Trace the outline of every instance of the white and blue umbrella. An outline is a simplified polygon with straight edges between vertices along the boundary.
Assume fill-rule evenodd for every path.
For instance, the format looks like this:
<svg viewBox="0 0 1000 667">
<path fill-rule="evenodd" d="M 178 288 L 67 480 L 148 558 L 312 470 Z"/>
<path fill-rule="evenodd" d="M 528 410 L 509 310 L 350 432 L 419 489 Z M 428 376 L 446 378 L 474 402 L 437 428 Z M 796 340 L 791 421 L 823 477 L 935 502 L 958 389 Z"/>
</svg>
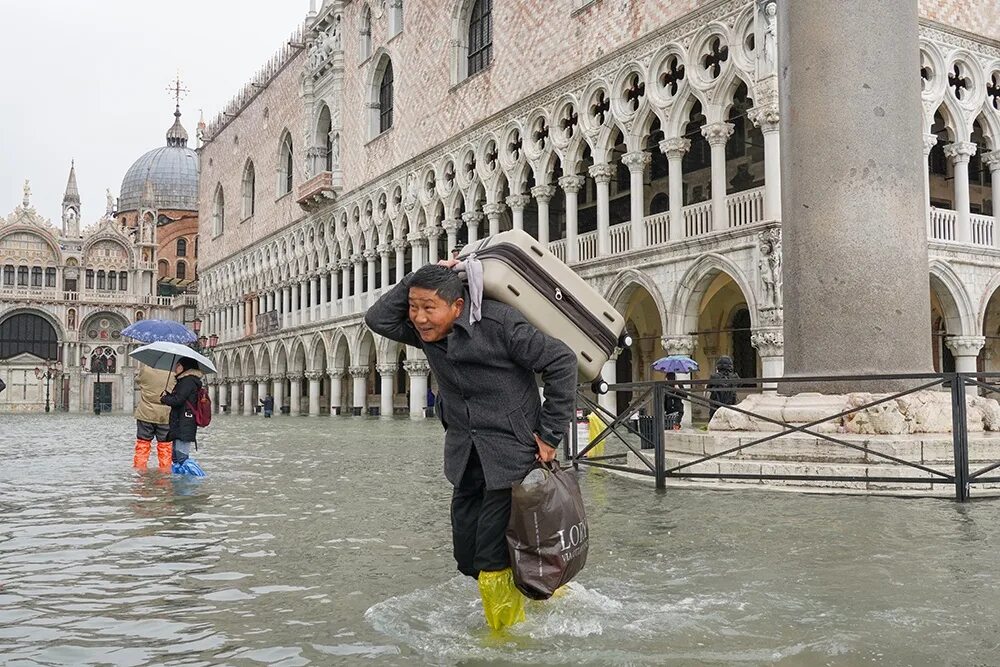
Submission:
<svg viewBox="0 0 1000 667">
<path fill-rule="evenodd" d="M 122 330 L 121 334 L 139 342 L 146 343 L 161 341 L 183 344 L 197 342 L 197 337 L 195 333 L 179 322 L 167 320 L 149 319 L 138 321 Z"/>
<path fill-rule="evenodd" d="M 652 369 L 665 373 L 690 373 L 699 369 L 697 362 L 686 355 L 671 355 L 655 361 L 652 365 Z"/>
<path fill-rule="evenodd" d="M 197 364 L 200 371 L 207 373 L 217 373 L 216 368 L 211 360 L 185 345 L 164 341 L 157 341 L 141 347 L 131 352 L 129 356 L 144 364 L 160 370 L 173 370 L 179 358 L 186 358 L 193 359 Z"/>
</svg>

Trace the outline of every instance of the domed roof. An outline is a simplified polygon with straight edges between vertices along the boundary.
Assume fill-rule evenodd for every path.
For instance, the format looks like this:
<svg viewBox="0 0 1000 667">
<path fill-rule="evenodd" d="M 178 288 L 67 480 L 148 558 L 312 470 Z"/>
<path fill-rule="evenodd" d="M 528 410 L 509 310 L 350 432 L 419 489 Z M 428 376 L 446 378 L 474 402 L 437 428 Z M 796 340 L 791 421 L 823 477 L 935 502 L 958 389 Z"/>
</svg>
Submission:
<svg viewBox="0 0 1000 667">
<path fill-rule="evenodd" d="M 119 212 L 139 210 L 147 179 L 152 187 L 155 207 L 159 209 L 194 211 L 198 210 L 198 183 L 199 161 L 195 151 L 187 147 L 188 136 L 180 122 L 179 108 L 174 112 L 175 122 L 167 133 L 167 145 L 151 150 L 136 160 L 126 173 L 121 186 L 119 202 Z"/>
</svg>

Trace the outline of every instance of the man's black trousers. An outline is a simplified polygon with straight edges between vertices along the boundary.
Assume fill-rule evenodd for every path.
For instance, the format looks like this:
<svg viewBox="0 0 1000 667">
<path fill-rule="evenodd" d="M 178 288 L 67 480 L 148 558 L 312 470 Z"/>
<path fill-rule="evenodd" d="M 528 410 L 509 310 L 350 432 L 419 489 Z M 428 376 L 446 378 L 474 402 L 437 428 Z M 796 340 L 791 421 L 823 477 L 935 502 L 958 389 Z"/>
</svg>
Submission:
<svg viewBox="0 0 1000 667">
<path fill-rule="evenodd" d="M 511 488 L 488 491 L 480 459 L 473 445 L 460 485 L 454 488 L 451 506 L 451 515 L 453 535 L 453 550 L 459 572 L 478 579 L 479 571 L 492 571 L 501 570 L 509 566 L 509 554 L 505 535 L 511 511 Z"/>
</svg>

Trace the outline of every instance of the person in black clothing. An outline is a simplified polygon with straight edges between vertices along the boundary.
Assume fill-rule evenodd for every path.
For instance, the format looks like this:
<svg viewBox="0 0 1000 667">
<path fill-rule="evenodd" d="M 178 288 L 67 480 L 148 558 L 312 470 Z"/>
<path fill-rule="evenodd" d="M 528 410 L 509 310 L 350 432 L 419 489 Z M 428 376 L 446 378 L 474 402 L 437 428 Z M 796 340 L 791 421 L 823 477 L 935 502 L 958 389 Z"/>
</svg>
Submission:
<svg viewBox="0 0 1000 667">
<path fill-rule="evenodd" d="M 169 425 L 169 439 L 173 441 L 173 463 L 182 464 L 189 456 L 191 448 L 196 443 L 197 428 L 192 407 L 197 398 L 205 374 L 198 369 L 197 362 L 188 358 L 181 358 L 175 367 L 176 383 L 172 392 L 164 392 L 160 398 L 160 402 L 171 407 Z"/>
<path fill-rule="evenodd" d="M 716 370 L 710 377 L 707 387 L 711 403 L 709 415 L 710 421 L 719 407 L 737 404 L 736 381 L 740 376 L 735 372 L 732 358 L 728 356 L 721 356 L 716 363 Z"/>
<path fill-rule="evenodd" d="M 274 405 L 274 399 L 271 394 L 267 394 L 264 398 L 260 400 L 263 412 L 263 416 L 266 418 L 271 418 L 273 413 Z"/>
<path fill-rule="evenodd" d="M 683 401 L 679 395 L 667 393 L 664 397 L 664 403 L 665 423 L 667 428 L 679 429 L 684 412 L 684 406 Z M 671 387 L 678 387 L 676 380 L 676 374 L 669 371 L 666 375 Z"/>
</svg>

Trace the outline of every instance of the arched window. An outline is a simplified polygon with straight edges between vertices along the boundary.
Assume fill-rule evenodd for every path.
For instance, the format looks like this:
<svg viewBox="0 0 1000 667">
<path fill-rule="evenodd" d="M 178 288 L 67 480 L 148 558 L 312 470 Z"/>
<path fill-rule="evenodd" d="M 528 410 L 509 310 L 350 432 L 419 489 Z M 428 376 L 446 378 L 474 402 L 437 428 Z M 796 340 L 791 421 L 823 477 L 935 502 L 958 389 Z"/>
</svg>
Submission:
<svg viewBox="0 0 1000 667">
<path fill-rule="evenodd" d="M 158 261 L 158 278 L 164 278 L 168 277 L 170 272 L 169 268 L 169 264 L 167 260 L 162 259 Z"/>
<path fill-rule="evenodd" d="M 103 270 L 99 270 L 97 273 L 97 290 L 106 290 L 106 272 Z"/>
<path fill-rule="evenodd" d="M 23 313 L 11 317 L 0 323 L 0 359 L 7 359 L 23 353 L 28 353 L 40 358 L 50 360 L 57 360 L 59 347 L 56 332 L 52 325 L 45 319 L 37 314 Z"/>
<path fill-rule="evenodd" d="M 94 270 L 87 269 L 85 275 L 85 289 L 94 289 Z"/>
<path fill-rule="evenodd" d="M 242 187 L 243 201 L 243 219 L 253 216 L 255 211 L 255 169 L 252 161 L 248 161 L 244 170 Z"/>
<path fill-rule="evenodd" d="M 293 187 L 293 168 L 294 164 L 293 149 L 293 145 L 290 133 L 286 131 L 283 136 L 280 147 L 279 162 L 279 172 L 278 197 L 283 196 L 291 192 Z"/>
<path fill-rule="evenodd" d="M 108 275 L 108 290 L 117 290 L 117 272 L 111 270 Z"/>
<path fill-rule="evenodd" d="M 490 65 L 492 58 L 492 0 L 476 0 L 473 5 L 469 20 L 468 39 L 468 75 L 470 76 L 481 71 Z"/>
<path fill-rule="evenodd" d="M 176 257 L 186 257 L 187 251 L 187 240 L 183 238 L 177 239 L 176 250 Z"/>
<path fill-rule="evenodd" d="M 213 236 L 219 236 L 224 232 L 225 216 L 225 203 L 223 190 L 220 183 L 216 189 L 214 202 L 213 221 Z"/>
<path fill-rule="evenodd" d="M 12 265 L 5 265 L 3 272 L 3 282 L 4 286 L 13 286 L 15 281 L 15 267 Z"/>
<path fill-rule="evenodd" d="M 384 132 L 392 127 L 393 121 L 393 90 L 394 76 L 391 60 L 387 60 L 379 85 L 379 133 Z"/>
<path fill-rule="evenodd" d="M 119 272 L 119 291 L 127 291 L 127 272 Z"/>
<path fill-rule="evenodd" d="M 45 287 L 56 287 L 56 268 L 50 267 L 45 269 Z"/>
<path fill-rule="evenodd" d="M 70 308 L 67 312 L 67 325 L 68 329 L 72 330 L 76 330 L 76 309 Z"/>
<path fill-rule="evenodd" d="M 18 267 L 17 276 L 18 274 L 18 286 L 28 287 L 29 268 L 23 265 Z"/>
<path fill-rule="evenodd" d="M 360 33 L 359 60 L 363 62 L 371 56 L 372 46 L 372 40 L 371 35 L 372 29 L 371 10 L 367 3 L 363 8 L 361 20 Z"/>
<path fill-rule="evenodd" d="M 31 268 L 31 287 L 42 287 L 43 272 L 41 267 L 36 266 Z"/>
<path fill-rule="evenodd" d="M 98 347 L 91 353 L 90 364 L 90 372 L 113 373 L 117 372 L 117 356 L 114 350 L 109 347 Z"/>
<path fill-rule="evenodd" d="M 183 261 L 178 261 L 176 267 L 176 279 L 182 280 L 186 278 L 186 263 Z"/>
</svg>

